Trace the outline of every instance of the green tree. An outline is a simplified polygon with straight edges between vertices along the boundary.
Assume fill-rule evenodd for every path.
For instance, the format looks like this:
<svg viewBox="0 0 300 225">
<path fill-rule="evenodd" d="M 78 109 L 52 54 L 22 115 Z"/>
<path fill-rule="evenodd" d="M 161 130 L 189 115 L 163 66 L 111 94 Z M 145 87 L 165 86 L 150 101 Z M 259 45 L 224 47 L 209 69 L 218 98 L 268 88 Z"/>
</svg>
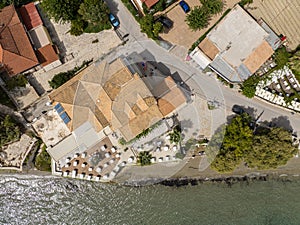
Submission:
<svg viewBox="0 0 300 225">
<path fill-rule="evenodd" d="M 34 163 L 37 169 L 43 171 L 51 171 L 51 157 L 46 150 L 46 145 L 43 145 L 42 150 L 37 156 Z"/>
<path fill-rule="evenodd" d="M 155 22 L 154 17 L 154 16 L 150 14 L 146 14 L 140 21 L 140 23 L 141 31 L 147 34 L 148 37 L 154 39 L 154 40 L 158 38 L 159 32 L 161 32 L 162 28 L 163 28 L 161 23 L 159 22 Z"/>
<path fill-rule="evenodd" d="M 255 135 L 253 141 L 253 146 L 252 148 L 245 157 L 245 161 L 249 167 L 253 168 L 262 169 L 266 169 L 277 168 L 278 166 L 285 165 L 289 159 L 293 157 L 293 156 L 297 151 L 297 147 L 296 149 L 292 142 L 291 134 L 283 128 L 274 127 L 269 129 L 262 133 Z"/>
<path fill-rule="evenodd" d="M 87 24 L 84 20 L 81 19 L 83 18 L 77 17 L 77 19 L 71 21 L 71 25 L 70 34 L 76 36 L 78 36 L 84 33 L 84 29 L 86 28 Z"/>
<path fill-rule="evenodd" d="M 253 75 L 248 78 L 248 79 L 244 81 L 241 88 L 242 92 L 242 94 L 249 98 L 253 98 L 255 96 L 256 88 L 260 80 L 258 76 Z"/>
<path fill-rule="evenodd" d="M 196 6 L 188 15 L 187 14 L 186 21 L 189 27 L 194 31 L 196 31 L 205 28 L 209 25 L 210 15 L 207 8 L 202 6 L 202 7 Z"/>
<path fill-rule="evenodd" d="M 6 83 L 7 86 L 9 90 L 11 90 L 15 88 L 16 87 L 26 87 L 26 85 L 28 82 L 25 76 L 21 74 L 19 75 L 18 75 L 8 79 Z"/>
<path fill-rule="evenodd" d="M 223 142 L 217 155 L 213 162 L 211 163 L 211 167 L 216 170 L 220 172 L 230 172 L 234 170 L 236 166 L 240 164 L 243 159 L 244 154 L 251 149 L 253 135 L 253 131 L 249 126 L 251 118 L 248 114 L 244 113 L 241 115 L 239 115 L 232 119 L 231 123 L 226 126 L 225 134 Z"/>
<path fill-rule="evenodd" d="M 210 14 L 217 14 L 222 12 L 224 5 L 223 1 L 221 0 L 200 0 L 200 1 L 204 7 L 208 10 Z"/>
<path fill-rule="evenodd" d="M 22 5 L 26 4 L 30 2 L 33 2 L 33 0 L 0 0 L 0 9 L 4 8 L 4 7 L 9 5 L 12 4 L 13 4 L 18 7 Z"/>
<path fill-rule="evenodd" d="M 151 160 L 152 156 L 148 151 L 142 151 L 144 152 L 140 152 L 138 156 L 137 163 L 141 165 L 142 166 L 150 165 L 151 164 Z"/>
<path fill-rule="evenodd" d="M 84 0 L 83 4 L 82 2 L 78 11 L 78 12 L 82 17 L 83 20 L 87 21 L 87 22 L 95 25 L 98 23 L 102 24 L 104 25 L 109 23 L 108 17 L 109 11 L 109 9 L 106 3 L 102 0 Z"/>
<path fill-rule="evenodd" d="M 173 131 L 174 132 L 172 132 L 169 134 L 170 138 L 170 142 L 173 143 L 178 144 L 181 140 L 181 135 L 180 128 L 177 126 L 176 126 Z"/>
<path fill-rule="evenodd" d="M 62 22 L 69 22 L 76 19 L 78 14 L 78 10 L 83 0 L 43 0 L 41 3 L 42 9 L 46 12 L 48 16 L 52 18 L 57 22 L 61 21 Z"/>
<path fill-rule="evenodd" d="M 1 118 L 0 123 L 0 147 L 10 142 L 19 140 L 21 135 L 20 130 L 15 121 L 8 115 L 6 115 L 5 118 Z"/>
<path fill-rule="evenodd" d="M 281 69 L 282 68 L 286 65 L 287 65 L 288 61 L 289 61 L 290 53 L 288 52 L 287 51 L 285 47 L 280 47 L 282 48 L 277 49 L 275 53 L 275 61 L 277 65 L 277 69 Z"/>
</svg>

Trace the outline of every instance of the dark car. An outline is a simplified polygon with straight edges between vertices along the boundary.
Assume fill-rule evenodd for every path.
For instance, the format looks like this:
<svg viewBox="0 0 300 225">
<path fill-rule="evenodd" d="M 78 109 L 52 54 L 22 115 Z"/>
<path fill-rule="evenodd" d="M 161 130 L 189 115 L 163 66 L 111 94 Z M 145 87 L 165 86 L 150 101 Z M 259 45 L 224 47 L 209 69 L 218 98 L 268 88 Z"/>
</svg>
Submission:
<svg viewBox="0 0 300 225">
<path fill-rule="evenodd" d="M 184 12 L 187 13 L 190 11 L 190 8 L 186 2 L 182 0 L 183 1 L 180 1 L 179 5 L 180 5 Z"/>
<path fill-rule="evenodd" d="M 110 12 L 109 17 L 109 19 L 114 28 L 117 28 L 120 24 L 119 20 L 112 14 Z"/>
<path fill-rule="evenodd" d="M 172 28 L 173 24 L 173 21 L 168 18 L 164 16 L 162 16 L 158 18 L 157 21 L 162 23 L 163 25 L 164 26 L 169 29 Z"/>
<path fill-rule="evenodd" d="M 239 114 L 239 115 L 244 113 L 245 112 L 243 108 L 241 106 L 237 105 L 233 105 L 232 110 L 234 113 Z"/>
</svg>

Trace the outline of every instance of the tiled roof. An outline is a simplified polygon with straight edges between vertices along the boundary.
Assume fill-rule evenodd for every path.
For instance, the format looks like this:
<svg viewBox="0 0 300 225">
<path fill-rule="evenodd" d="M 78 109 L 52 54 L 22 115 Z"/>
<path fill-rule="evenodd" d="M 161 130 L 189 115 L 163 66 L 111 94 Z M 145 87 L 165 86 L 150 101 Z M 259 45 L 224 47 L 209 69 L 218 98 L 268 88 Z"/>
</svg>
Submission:
<svg viewBox="0 0 300 225">
<path fill-rule="evenodd" d="M 47 66 L 45 65 L 51 64 L 51 63 L 56 61 L 60 59 L 59 58 L 55 50 L 53 45 L 50 44 L 45 46 L 41 48 L 40 47 L 37 51 L 37 54 L 39 61 L 40 62 L 42 66 Z"/>
<path fill-rule="evenodd" d="M 245 59 L 244 63 L 251 73 L 255 73 L 267 59 L 271 57 L 274 52 L 271 46 L 265 41 L 264 41 Z"/>
<path fill-rule="evenodd" d="M 144 2 L 148 8 L 149 9 L 150 8 L 158 2 L 160 0 L 142 0 L 143 4 Z"/>
<path fill-rule="evenodd" d="M 205 53 L 205 55 L 206 55 L 212 60 L 214 59 L 219 52 L 218 48 L 206 37 L 199 45 L 198 47 L 202 50 L 201 51 Z"/>
<path fill-rule="evenodd" d="M 43 23 L 37 10 L 34 4 L 35 3 L 30 3 L 21 7 L 19 10 L 22 20 L 25 26 L 28 31 L 43 24 Z"/>
<path fill-rule="evenodd" d="M 13 4 L 4 8 L 0 12 L 0 24 L 2 25 L 0 28 L 0 49 L 1 57 L 0 55 L 1 62 L 10 76 L 16 75 L 29 69 L 37 65 L 38 61 L 30 42 L 20 21 Z"/>
</svg>

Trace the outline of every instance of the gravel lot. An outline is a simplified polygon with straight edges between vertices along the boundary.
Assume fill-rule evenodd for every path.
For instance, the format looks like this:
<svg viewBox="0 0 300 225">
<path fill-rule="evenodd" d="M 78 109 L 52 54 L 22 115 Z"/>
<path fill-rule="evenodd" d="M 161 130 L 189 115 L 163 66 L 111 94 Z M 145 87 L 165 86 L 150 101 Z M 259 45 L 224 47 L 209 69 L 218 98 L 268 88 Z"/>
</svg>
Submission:
<svg viewBox="0 0 300 225">
<path fill-rule="evenodd" d="M 218 19 L 222 16 L 222 13 L 214 16 L 211 19 L 208 28 L 203 29 L 198 31 L 192 31 L 188 26 L 185 21 L 186 15 L 183 11 L 181 7 L 176 3 L 177 5 L 176 6 L 172 5 L 162 13 L 166 13 L 166 16 L 174 22 L 172 30 L 171 28 L 168 33 L 161 34 L 161 37 L 166 40 L 176 45 L 183 46 L 189 49 L 195 41 L 205 33 L 212 25 L 216 23 Z M 239 0 L 229 0 L 225 2 L 224 13 L 228 8 L 232 8 L 235 4 L 239 2 Z M 201 4 L 199 0 L 186 0 L 187 4 L 189 5 L 191 9 L 195 6 L 200 6 Z"/>
</svg>

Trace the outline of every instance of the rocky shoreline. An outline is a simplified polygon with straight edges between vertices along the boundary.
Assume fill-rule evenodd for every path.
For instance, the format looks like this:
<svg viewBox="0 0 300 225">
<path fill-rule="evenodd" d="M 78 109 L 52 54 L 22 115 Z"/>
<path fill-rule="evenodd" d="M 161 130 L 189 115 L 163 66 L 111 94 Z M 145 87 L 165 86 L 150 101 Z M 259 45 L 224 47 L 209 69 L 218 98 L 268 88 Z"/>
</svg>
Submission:
<svg viewBox="0 0 300 225">
<path fill-rule="evenodd" d="M 206 183 L 212 183 L 225 184 L 229 187 L 235 184 L 240 183 L 250 184 L 253 182 L 280 181 L 278 182 L 290 182 L 294 181 L 299 180 L 299 175 L 284 174 L 278 175 L 280 174 L 248 174 L 243 176 L 233 176 L 235 175 L 230 176 L 216 177 L 208 178 L 210 177 L 202 178 L 195 178 L 185 177 L 179 178 L 157 179 L 147 179 L 125 182 L 119 185 L 135 187 L 141 187 L 149 185 L 161 185 L 171 187 L 179 187 L 186 186 L 191 185 L 189 186 L 194 186 Z"/>
</svg>

